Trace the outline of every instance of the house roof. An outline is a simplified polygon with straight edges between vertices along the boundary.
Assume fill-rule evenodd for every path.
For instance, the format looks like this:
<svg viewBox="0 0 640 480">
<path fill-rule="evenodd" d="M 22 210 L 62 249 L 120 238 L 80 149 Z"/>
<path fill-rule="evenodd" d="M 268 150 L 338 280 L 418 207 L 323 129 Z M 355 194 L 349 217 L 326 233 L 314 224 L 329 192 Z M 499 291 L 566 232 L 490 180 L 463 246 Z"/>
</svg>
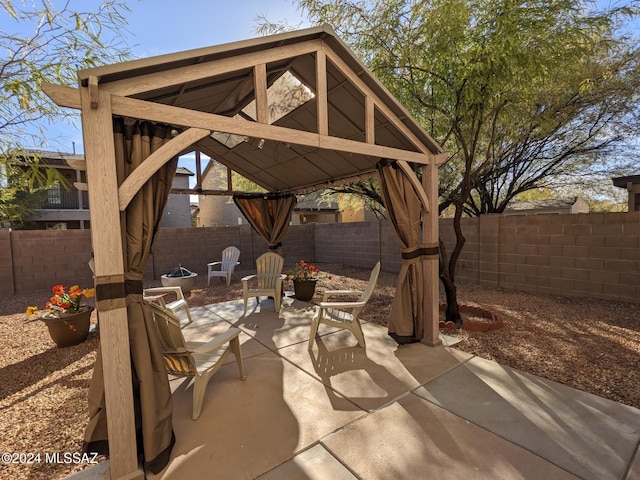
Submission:
<svg viewBox="0 0 640 480">
<path fill-rule="evenodd" d="M 530 210 L 547 209 L 570 208 L 578 201 L 578 197 L 572 197 L 574 198 L 562 199 L 552 199 L 529 201 L 511 202 L 505 211 L 517 211 Z"/>
<path fill-rule="evenodd" d="M 640 183 L 640 175 L 633 175 L 629 176 L 625 176 L 617 177 L 612 178 L 613 184 L 614 186 L 622 188 L 627 188 L 628 183 L 636 184 Z"/>
<path fill-rule="evenodd" d="M 112 98 L 125 97 L 175 108 L 163 111 L 162 121 L 166 121 L 166 112 L 177 112 L 171 117 L 178 132 L 189 126 L 237 135 L 242 141 L 228 145 L 208 134 L 191 146 L 193 150 L 199 150 L 270 191 L 297 192 L 364 176 L 375 171 L 376 162 L 383 157 L 427 163 L 430 156 L 442 153 L 441 148 L 337 36 L 331 27 L 325 25 L 303 30 L 104 66 L 77 72 L 81 86 L 87 86 L 96 77 L 101 91 L 110 91 Z M 268 87 L 286 73 L 292 74 L 316 96 L 271 123 L 264 120 L 264 110 L 269 101 L 256 85 L 265 78 Z M 258 121 L 241 112 L 256 99 Z M 198 116 L 194 111 L 216 115 Z M 114 115 L 119 111 L 114 99 Z M 189 115 L 180 116 L 188 108 Z"/>
<path fill-rule="evenodd" d="M 188 169 L 183 167 L 177 167 L 176 171 L 176 175 L 181 175 L 192 176 L 195 174 Z"/>
</svg>

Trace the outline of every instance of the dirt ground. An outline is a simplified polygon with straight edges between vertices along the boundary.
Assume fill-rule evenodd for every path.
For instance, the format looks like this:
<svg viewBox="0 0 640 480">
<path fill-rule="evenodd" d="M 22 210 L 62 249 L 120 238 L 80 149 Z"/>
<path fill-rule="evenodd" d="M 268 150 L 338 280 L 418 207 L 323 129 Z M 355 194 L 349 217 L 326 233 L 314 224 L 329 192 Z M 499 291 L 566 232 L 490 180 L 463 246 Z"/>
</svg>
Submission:
<svg viewBox="0 0 640 480">
<path fill-rule="evenodd" d="M 502 328 L 485 333 L 462 330 L 442 332 L 462 339 L 456 348 L 502 364 L 616 401 L 640 408 L 640 304 L 617 302 L 585 298 L 538 295 L 461 283 L 459 287 L 459 302 L 482 307 L 496 313 L 505 324 Z M 43 462 L 45 453 L 80 452 L 84 429 L 87 422 L 87 395 L 99 337 L 93 332 L 83 344 L 68 348 L 56 348 L 41 321 L 26 323 L 26 306 L 37 305 L 42 308 L 49 292 L 39 293 L 0 298 L 0 452 L 41 454 L 41 460 L 28 465 L 0 463 L 0 479 L 50 479 L 61 478 L 88 465 Z M 317 303 L 325 289 L 363 289 L 370 271 L 337 265 L 315 264 L 332 277 L 320 280 L 313 301 Z M 372 299 L 363 311 L 362 319 L 386 325 L 395 289 L 397 274 L 382 272 Z M 191 307 L 243 298 L 241 283 L 236 279 L 229 288 L 216 281 L 206 288 L 206 279 L 200 278 L 198 287 L 187 297 Z M 293 290 L 289 282 L 284 290 Z"/>
</svg>

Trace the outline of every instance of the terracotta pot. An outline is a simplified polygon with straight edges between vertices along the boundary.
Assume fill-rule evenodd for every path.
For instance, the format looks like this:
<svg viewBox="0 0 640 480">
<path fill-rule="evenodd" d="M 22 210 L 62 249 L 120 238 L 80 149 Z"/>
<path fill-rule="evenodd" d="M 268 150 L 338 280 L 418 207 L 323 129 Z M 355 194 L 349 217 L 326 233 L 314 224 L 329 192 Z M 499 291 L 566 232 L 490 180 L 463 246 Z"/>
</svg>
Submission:
<svg viewBox="0 0 640 480">
<path fill-rule="evenodd" d="M 303 301 L 310 301 L 314 295 L 316 286 L 317 280 L 313 279 L 314 280 L 293 280 L 294 291 L 296 299 Z"/>
<path fill-rule="evenodd" d="M 46 325 L 49 331 L 51 337 L 58 347 L 67 347 L 79 344 L 85 341 L 88 335 L 90 326 L 90 317 L 94 307 L 87 306 L 81 307 L 78 312 L 62 314 L 60 318 L 51 317 L 45 314 L 41 319 Z"/>
</svg>

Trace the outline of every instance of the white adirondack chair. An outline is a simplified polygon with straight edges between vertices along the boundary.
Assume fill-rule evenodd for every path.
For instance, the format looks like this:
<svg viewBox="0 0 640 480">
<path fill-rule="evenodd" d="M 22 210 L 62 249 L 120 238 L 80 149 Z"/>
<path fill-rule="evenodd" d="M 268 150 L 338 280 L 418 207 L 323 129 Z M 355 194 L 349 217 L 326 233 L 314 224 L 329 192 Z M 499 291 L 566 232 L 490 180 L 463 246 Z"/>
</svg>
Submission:
<svg viewBox="0 0 640 480">
<path fill-rule="evenodd" d="M 239 265 L 240 250 L 234 246 L 229 246 L 222 251 L 222 257 L 221 261 L 212 262 L 207 264 L 208 268 L 208 287 L 210 284 L 210 279 L 213 277 L 217 277 L 226 279 L 226 286 L 229 286 L 236 266 Z"/>
<path fill-rule="evenodd" d="M 369 281 L 364 291 L 344 290 L 334 290 L 325 292 L 313 319 L 311 326 L 308 348 L 310 351 L 313 347 L 313 343 L 320 323 L 323 323 L 335 327 L 349 330 L 356 338 L 361 347 L 365 348 L 365 341 L 362 329 L 359 320 L 359 316 L 362 310 L 373 293 L 380 271 L 380 262 L 378 262 L 371 272 Z M 354 301 L 333 301 L 332 298 L 344 296 L 353 297 L 359 295 L 358 299 Z"/>
<path fill-rule="evenodd" d="M 192 419 L 197 420 L 200 415 L 208 382 L 224 363 L 229 353 L 234 353 L 238 367 L 241 380 L 245 380 L 244 368 L 240 348 L 239 336 L 241 332 L 238 328 L 230 327 L 226 332 L 203 344 L 185 341 L 180 325 L 180 321 L 171 311 L 164 309 L 156 303 L 146 302 L 151 310 L 163 350 L 163 355 L 168 373 L 179 376 L 194 377 Z"/>
<path fill-rule="evenodd" d="M 156 303 L 163 308 L 171 311 L 176 316 L 180 310 L 185 310 L 188 323 L 192 323 L 192 319 L 189 307 L 184 297 L 182 290 L 179 286 L 167 286 L 165 287 L 158 287 L 148 288 L 143 290 L 143 299 L 148 302 Z M 169 294 L 169 297 L 164 296 Z M 171 299 L 175 296 L 174 300 Z"/>
<path fill-rule="evenodd" d="M 255 297 L 258 303 L 261 296 L 273 297 L 275 304 L 275 311 L 279 313 L 281 302 L 282 288 L 283 282 L 286 277 L 282 272 L 284 261 L 283 257 L 274 252 L 267 252 L 256 259 L 256 264 L 257 274 L 246 276 L 242 278 L 244 303 L 244 312 L 246 315 L 248 298 Z"/>
</svg>

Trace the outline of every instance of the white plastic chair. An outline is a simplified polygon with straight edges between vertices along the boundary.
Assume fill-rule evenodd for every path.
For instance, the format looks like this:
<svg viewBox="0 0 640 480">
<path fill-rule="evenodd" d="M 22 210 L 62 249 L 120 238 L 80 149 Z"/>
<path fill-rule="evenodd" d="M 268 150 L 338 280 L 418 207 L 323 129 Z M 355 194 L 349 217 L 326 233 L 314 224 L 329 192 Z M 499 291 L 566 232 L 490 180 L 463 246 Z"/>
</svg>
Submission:
<svg viewBox="0 0 640 480">
<path fill-rule="evenodd" d="M 267 252 L 256 259 L 256 266 L 257 274 L 246 276 L 242 278 L 243 287 L 244 309 L 246 315 L 248 298 L 255 297 L 258 303 L 261 296 L 273 297 L 275 304 L 275 311 L 279 313 L 281 302 L 282 288 L 283 282 L 286 277 L 282 272 L 284 261 L 283 257 L 274 252 Z"/>
<path fill-rule="evenodd" d="M 226 247 L 222 252 L 222 257 L 221 261 L 212 262 L 207 264 L 208 268 L 208 285 L 209 287 L 211 277 L 216 277 L 225 278 L 227 287 L 229 287 L 236 265 L 239 265 L 240 250 L 234 246 Z M 214 268 L 219 266 L 219 269 Z"/>
<path fill-rule="evenodd" d="M 320 322 L 335 327 L 348 330 L 355 336 L 360 346 L 365 348 L 365 341 L 362 329 L 359 320 L 359 315 L 374 291 L 380 271 L 380 262 L 378 262 L 372 270 L 368 283 L 364 291 L 344 290 L 332 290 L 325 292 L 312 321 L 308 347 L 309 351 L 313 348 L 313 344 Z M 359 296 L 357 300 L 353 301 L 330 301 L 331 298 L 348 296 L 352 297 L 357 295 Z"/>
<path fill-rule="evenodd" d="M 148 288 L 143 290 L 143 299 L 148 302 L 152 302 L 158 304 L 162 308 L 169 310 L 175 315 L 181 310 L 185 311 L 189 323 L 192 323 L 192 319 L 189 307 L 179 286 L 168 286 L 164 287 L 158 287 Z M 165 295 L 175 295 L 175 300 L 169 301 L 167 303 Z"/>
<path fill-rule="evenodd" d="M 223 334 L 206 343 L 190 342 L 185 341 L 180 325 L 179 319 L 173 314 L 156 303 L 146 302 L 151 310 L 163 350 L 163 355 L 168 373 L 179 376 L 194 377 L 192 419 L 197 420 L 200 415 L 208 382 L 224 363 L 227 356 L 232 352 L 236 359 L 241 380 L 245 380 L 244 367 L 240 348 L 239 335 L 241 331 L 237 328 L 231 327 Z"/>
</svg>

